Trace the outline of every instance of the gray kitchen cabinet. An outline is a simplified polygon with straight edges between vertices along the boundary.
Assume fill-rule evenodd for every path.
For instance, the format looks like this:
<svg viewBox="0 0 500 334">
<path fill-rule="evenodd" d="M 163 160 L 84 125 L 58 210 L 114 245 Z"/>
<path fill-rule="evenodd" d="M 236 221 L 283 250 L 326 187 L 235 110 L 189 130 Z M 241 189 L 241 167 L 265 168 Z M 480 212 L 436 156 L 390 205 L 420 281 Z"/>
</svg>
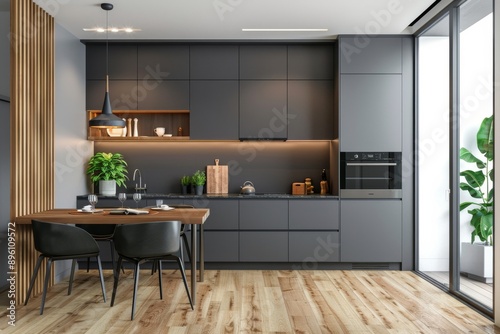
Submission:
<svg viewBox="0 0 500 334">
<path fill-rule="evenodd" d="M 341 36 L 339 39 L 339 62 L 341 74 L 356 74 L 379 73 L 402 73 L 402 40 L 398 37 L 377 37 L 362 35 L 352 37 L 347 37 Z"/>
<path fill-rule="evenodd" d="M 109 94 L 111 105 L 113 110 L 137 110 L 137 80 L 109 80 Z M 86 110 L 101 110 L 103 106 L 105 91 L 105 80 L 87 80 L 86 85 Z"/>
<path fill-rule="evenodd" d="M 156 85 L 164 80 L 189 79 L 189 46 L 185 45 L 150 44 L 138 44 L 137 58 L 138 84 L 148 91 Z"/>
<path fill-rule="evenodd" d="M 210 209 L 210 214 L 204 226 L 204 230 L 238 230 L 239 208 L 237 199 L 220 199 L 222 200 L 214 199 L 210 199 L 203 202 L 193 203 L 195 207 L 201 207 Z"/>
<path fill-rule="evenodd" d="M 239 60 L 240 80 L 257 79 L 257 80 L 268 79 L 287 79 L 287 45 L 241 45 L 239 52 Z"/>
<path fill-rule="evenodd" d="M 190 139 L 223 140 L 238 140 L 238 93 L 239 85 L 237 80 L 190 80 Z"/>
<path fill-rule="evenodd" d="M 245 231 L 240 233 L 240 243 L 239 247 L 240 253 L 239 262 L 288 262 L 288 231 Z"/>
<path fill-rule="evenodd" d="M 108 71 L 110 80 L 137 80 L 137 45 L 133 44 L 122 44 L 110 43 L 108 49 L 109 58 L 108 65 Z M 86 80 L 105 80 L 106 72 L 106 43 L 86 43 Z"/>
<path fill-rule="evenodd" d="M 303 263 L 303 269 L 316 269 L 315 264 L 321 262 L 340 262 L 340 235 L 338 231 L 289 231 L 289 262 L 299 262 Z"/>
<path fill-rule="evenodd" d="M 205 245 L 204 249 L 205 255 L 205 261 L 210 262 L 239 262 L 239 232 L 235 231 L 212 231 L 205 228 L 204 237 Z"/>
<path fill-rule="evenodd" d="M 341 200 L 341 262 L 402 262 L 402 204 L 401 200 Z"/>
<path fill-rule="evenodd" d="M 334 129 L 337 125 L 334 121 L 334 84 L 332 80 L 288 80 L 288 139 L 295 140 L 329 140 L 334 139 Z"/>
<path fill-rule="evenodd" d="M 288 200 L 240 200 L 239 205 L 239 226 L 240 230 L 288 230 Z"/>
<path fill-rule="evenodd" d="M 292 45 L 294 44 L 288 46 L 288 60 L 287 64 L 288 70 L 288 80 L 316 79 L 317 80 L 333 80 L 334 74 L 334 58 L 333 54 L 334 50 L 332 44 L 322 45 Z"/>
<path fill-rule="evenodd" d="M 139 81 L 137 97 L 138 110 L 189 110 L 189 80 L 165 80 L 157 83 L 154 87 L 152 86 L 148 89 L 144 88 Z"/>
<path fill-rule="evenodd" d="M 246 81 L 240 81 L 239 122 L 239 139 L 285 139 L 288 137 L 287 86 L 287 81 L 283 80 L 250 80 Z"/>
<path fill-rule="evenodd" d="M 339 230 L 339 200 L 289 200 L 289 230 Z"/>
<path fill-rule="evenodd" d="M 236 45 L 225 45 L 217 44 L 215 45 L 192 45 L 190 48 L 190 55 L 189 59 L 190 63 L 190 79 L 194 80 L 205 79 L 213 80 L 214 79 L 230 79 L 237 80 L 239 77 L 239 47 Z"/>
<path fill-rule="evenodd" d="M 340 82 L 340 150 L 345 152 L 354 151 L 386 151 L 400 152 L 402 148 L 402 78 L 400 74 L 360 74 L 358 75 L 341 75 Z"/>
</svg>

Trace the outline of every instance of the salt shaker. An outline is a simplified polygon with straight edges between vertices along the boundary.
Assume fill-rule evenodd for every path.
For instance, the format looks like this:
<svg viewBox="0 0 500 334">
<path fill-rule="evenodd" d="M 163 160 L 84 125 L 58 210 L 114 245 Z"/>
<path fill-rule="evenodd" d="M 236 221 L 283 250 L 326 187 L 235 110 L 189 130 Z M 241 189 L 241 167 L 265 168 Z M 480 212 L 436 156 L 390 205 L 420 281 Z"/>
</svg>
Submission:
<svg viewBox="0 0 500 334">
<path fill-rule="evenodd" d="M 138 137 L 138 126 L 137 128 L 138 123 L 138 119 L 136 118 L 133 119 L 134 123 L 133 137 Z"/>
<path fill-rule="evenodd" d="M 132 120 L 133 119 L 129 118 L 127 120 L 127 136 L 130 137 L 131 137 L 133 133 L 132 132 Z"/>
</svg>

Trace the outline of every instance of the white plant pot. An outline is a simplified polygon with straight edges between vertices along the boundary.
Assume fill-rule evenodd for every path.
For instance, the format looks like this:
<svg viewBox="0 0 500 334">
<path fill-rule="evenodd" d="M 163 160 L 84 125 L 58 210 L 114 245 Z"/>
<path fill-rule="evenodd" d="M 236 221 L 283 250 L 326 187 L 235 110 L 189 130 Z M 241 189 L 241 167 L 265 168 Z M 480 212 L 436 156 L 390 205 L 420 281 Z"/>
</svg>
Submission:
<svg viewBox="0 0 500 334">
<path fill-rule="evenodd" d="M 493 246 L 488 246 L 477 243 L 471 244 L 467 242 L 463 242 L 461 245 L 460 268 L 461 273 L 472 279 L 486 283 L 492 283 L 493 279 Z"/>
<path fill-rule="evenodd" d="M 99 186 L 100 194 L 104 196 L 115 196 L 116 194 L 116 181 L 114 180 L 100 180 L 99 182 Z"/>
</svg>

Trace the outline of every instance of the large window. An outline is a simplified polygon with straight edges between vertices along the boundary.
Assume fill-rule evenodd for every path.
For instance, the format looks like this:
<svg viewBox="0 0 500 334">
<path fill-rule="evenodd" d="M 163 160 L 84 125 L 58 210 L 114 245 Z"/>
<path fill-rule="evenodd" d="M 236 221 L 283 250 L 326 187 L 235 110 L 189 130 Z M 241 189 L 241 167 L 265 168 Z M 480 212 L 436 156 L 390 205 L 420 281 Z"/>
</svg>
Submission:
<svg viewBox="0 0 500 334">
<path fill-rule="evenodd" d="M 488 232 L 493 223 L 491 198 L 487 194 L 494 184 L 487 174 L 493 167 L 492 138 L 490 134 L 493 108 L 493 27 L 492 0 L 455 1 L 435 23 L 420 34 L 417 39 L 417 78 L 418 82 L 417 101 L 417 170 L 418 194 L 416 203 L 418 228 L 417 259 L 417 269 L 439 284 L 487 313 L 492 314 L 493 300 L 492 275 L 493 251 L 491 246 L 482 244 L 490 238 L 477 236 L 473 224 L 481 226 L 481 230 Z M 474 244 L 470 243 L 474 234 Z"/>
</svg>

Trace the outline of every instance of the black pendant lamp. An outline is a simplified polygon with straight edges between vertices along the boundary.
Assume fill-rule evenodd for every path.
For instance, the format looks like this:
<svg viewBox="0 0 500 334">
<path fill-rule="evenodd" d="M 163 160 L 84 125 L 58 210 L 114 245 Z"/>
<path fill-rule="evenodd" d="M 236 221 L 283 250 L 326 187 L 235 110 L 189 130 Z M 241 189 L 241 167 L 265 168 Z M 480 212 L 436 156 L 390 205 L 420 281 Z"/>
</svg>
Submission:
<svg viewBox="0 0 500 334">
<path fill-rule="evenodd" d="M 108 23 L 108 11 L 113 10 L 113 5 L 109 3 L 102 3 L 101 8 L 106 11 L 106 76 L 106 88 L 104 101 L 102 109 L 102 113 L 97 116 L 89 121 L 89 126 L 96 128 L 122 128 L 126 126 L 126 122 L 119 117 L 113 114 L 110 101 L 109 94 L 109 87 L 108 64 L 108 30 L 109 32 Z"/>
</svg>

